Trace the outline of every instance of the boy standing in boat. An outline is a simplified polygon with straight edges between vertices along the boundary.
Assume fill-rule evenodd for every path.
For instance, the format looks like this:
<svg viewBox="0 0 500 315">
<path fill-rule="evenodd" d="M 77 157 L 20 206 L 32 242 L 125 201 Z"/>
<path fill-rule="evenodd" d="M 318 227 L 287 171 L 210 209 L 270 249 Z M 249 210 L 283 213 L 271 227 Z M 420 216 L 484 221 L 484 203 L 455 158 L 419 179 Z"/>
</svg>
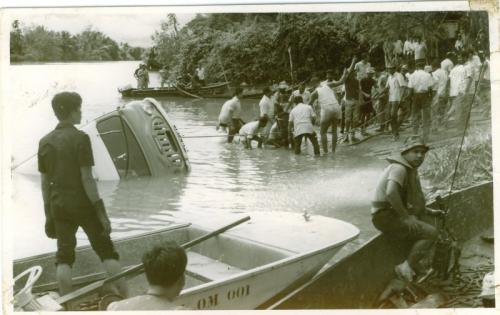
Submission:
<svg viewBox="0 0 500 315">
<path fill-rule="evenodd" d="M 141 310 L 181 310 L 186 309 L 181 306 L 175 305 L 175 298 L 179 295 L 185 284 L 185 271 L 187 263 L 187 256 L 184 249 L 172 241 L 167 241 L 153 248 L 144 254 L 142 260 L 149 288 L 145 295 L 141 295 L 121 301 L 112 303 L 108 306 L 107 310 L 112 311 Z"/>
<path fill-rule="evenodd" d="M 379 230 L 392 238 L 414 241 L 408 257 L 403 263 L 395 267 L 396 274 L 405 281 L 412 282 L 416 273 L 424 273 L 425 269 L 420 262 L 429 252 L 438 234 L 435 227 L 421 220 L 423 214 L 438 215 L 444 215 L 443 211 L 431 209 L 425 206 L 425 198 L 421 186 L 418 174 L 418 168 L 423 162 L 429 147 L 417 136 L 412 136 L 407 140 L 400 153 L 387 159 L 390 164 L 384 171 L 377 186 L 371 211 L 373 224 Z"/>
<path fill-rule="evenodd" d="M 119 257 L 110 238 L 111 225 L 102 200 L 99 195 L 96 183 L 92 175 L 92 167 L 94 163 L 90 140 L 87 134 L 76 129 L 73 125 L 80 124 L 81 118 L 81 106 L 82 100 L 79 94 L 72 92 L 63 92 L 54 96 L 52 100 L 52 107 L 59 123 L 55 129 L 40 140 L 38 152 L 38 168 L 41 174 L 42 192 L 46 219 L 45 228 L 46 235 L 50 238 L 57 239 L 56 273 L 60 294 L 66 294 L 72 291 L 72 266 L 75 260 L 76 234 L 78 228 L 82 227 L 88 238 L 92 247 L 99 257 L 109 275 L 117 274 L 122 270 L 118 261 Z M 124 281 L 119 281 L 118 287 L 120 294 L 127 296 L 127 289 Z"/>
</svg>

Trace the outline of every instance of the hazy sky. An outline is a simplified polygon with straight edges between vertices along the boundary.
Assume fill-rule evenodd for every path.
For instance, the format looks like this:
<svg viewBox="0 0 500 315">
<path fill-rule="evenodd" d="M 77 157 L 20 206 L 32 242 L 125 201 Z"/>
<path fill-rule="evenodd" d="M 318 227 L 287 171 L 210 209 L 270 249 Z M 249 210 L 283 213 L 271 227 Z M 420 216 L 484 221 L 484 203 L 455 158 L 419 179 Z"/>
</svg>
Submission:
<svg viewBox="0 0 500 315">
<path fill-rule="evenodd" d="M 160 9 L 156 13 L 134 14 L 89 14 L 67 13 L 41 14 L 32 13 L 13 15 L 13 19 L 18 19 L 23 26 L 36 25 L 42 25 L 51 30 L 58 31 L 64 30 L 74 34 L 80 32 L 90 25 L 95 29 L 102 32 L 117 42 L 126 42 L 133 46 L 142 46 L 144 47 L 152 45 L 151 36 L 155 30 L 159 30 L 161 21 L 164 20 L 169 12 Z M 183 25 L 193 18 L 195 14 L 177 14 L 178 22 Z"/>
</svg>

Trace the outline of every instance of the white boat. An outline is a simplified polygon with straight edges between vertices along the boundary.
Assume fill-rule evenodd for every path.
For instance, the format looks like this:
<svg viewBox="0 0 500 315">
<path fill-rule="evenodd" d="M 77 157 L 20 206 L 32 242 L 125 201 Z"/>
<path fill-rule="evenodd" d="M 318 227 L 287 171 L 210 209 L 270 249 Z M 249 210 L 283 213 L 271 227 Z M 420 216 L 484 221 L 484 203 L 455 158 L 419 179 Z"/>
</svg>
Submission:
<svg viewBox="0 0 500 315">
<path fill-rule="evenodd" d="M 269 213 L 251 213 L 251 220 L 225 233 L 207 240 L 189 249 L 186 276 L 186 286 L 175 303 L 194 310 L 217 309 L 221 310 L 236 309 L 255 309 L 278 294 L 292 290 L 311 279 L 344 245 L 358 236 L 359 230 L 351 224 L 338 220 L 321 216 L 312 216 L 307 220 L 300 214 L 273 212 Z M 180 245 L 222 226 L 220 219 L 206 220 L 204 226 L 194 225 L 183 225 L 143 234 L 115 241 L 116 250 L 120 253 L 122 266 L 131 266 L 140 263 L 141 257 L 146 249 L 163 240 L 175 240 Z M 14 276 L 35 265 L 41 266 L 44 271 L 34 287 L 32 292 L 41 292 L 56 289 L 55 274 L 55 253 L 49 253 L 14 261 Z M 74 283 L 82 286 L 104 278 L 104 273 L 96 273 L 101 267 L 100 261 L 90 247 L 86 246 L 77 249 L 76 262 L 73 268 Z M 144 275 L 140 275 L 128 280 L 132 295 L 144 294 L 147 286 Z M 95 297 L 86 296 L 87 301 Z M 233 214 L 238 218 L 242 214 Z M 230 219 L 231 215 L 224 219 Z"/>
</svg>

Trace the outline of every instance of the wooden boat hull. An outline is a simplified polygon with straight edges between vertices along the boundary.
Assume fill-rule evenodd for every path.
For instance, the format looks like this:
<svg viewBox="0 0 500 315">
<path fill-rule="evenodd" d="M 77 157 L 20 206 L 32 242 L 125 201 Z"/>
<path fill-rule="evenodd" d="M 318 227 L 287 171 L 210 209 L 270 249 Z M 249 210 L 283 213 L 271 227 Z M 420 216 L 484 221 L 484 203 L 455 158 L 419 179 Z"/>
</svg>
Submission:
<svg viewBox="0 0 500 315">
<path fill-rule="evenodd" d="M 411 244 L 399 244 L 379 233 L 360 248 L 351 254 L 343 258 L 332 266 L 289 295 L 268 303 L 266 307 L 276 309 L 338 309 L 371 308 L 376 307 L 378 297 L 390 280 L 394 278 L 393 267 L 404 260 L 408 253 Z M 489 182 L 454 193 L 451 197 L 450 211 L 447 217 L 447 227 L 459 241 L 463 242 L 492 227 L 493 223 L 493 184 Z M 444 198 L 445 204 L 448 202 L 448 198 Z"/>
<path fill-rule="evenodd" d="M 119 89 L 118 91 L 121 93 L 122 97 L 187 97 L 191 98 L 195 95 L 204 98 L 231 98 L 232 95 L 230 90 L 224 82 L 223 84 L 217 84 L 205 87 L 197 88 L 199 89 L 185 88 L 179 89 L 175 87 L 159 87 L 142 89 L 132 88 Z M 263 95 L 259 89 L 259 91 L 244 89 L 242 98 L 246 98 L 257 99 Z"/>
<path fill-rule="evenodd" d="M 288 228 L 293 228 L 296 232 L 283 231 L 282 235 L 289 235 L 296 244 L 301 226 L 305 235 L 303 244 L 299 244 L 285 248 L 282 237 L 278 231 L 276 240 L 265 241 L 271 236 L 261 234 L 273 225 L 267 221 L 274 216 L 256 215 L 256 219 L 251 222 L 235 228 L 229 232 L 206 241 L 188 250 L 187 285 L 176 303 L 191 309 L 254 309 L 263 304 L 278 293 L 296 288 L 310 279 L 348 242 L 357 237 L 359 230 L 350 224 L 330 218 L 315 216 L 310 224 L 296 215 L 290 220 Z M 180 225 L 115 241 L 115 247 L 120 254 L 122 266 L 130 266 L 139 263 L 143 252 L 149 247 L 166 239 L 174 240 L 181 244 L 213 230 L 213 222 L 206 221 L 208 228 Z M 14 261 L 14 276 L 33 265 L 41 265 L 44 271 L 33 291 L 42 292 L 58 289 L 55 282 L 55 253 L 49 253 Z M 76 261 L 73 267 L 75 286 L 82 286 L 106 277 L 103 272 L 95 273 L 101 268 L 99 259 L 88 246 L 78 247 L 76 254 Z M 147 285 L 144 275 L 139 275 L 128 281 L 132 295 L 144 294 Z M 307 244 L 317 244 L 306 251 Z M 284 218 L 277 214 L 273 214 L 279 219 Z"/>
</svg>

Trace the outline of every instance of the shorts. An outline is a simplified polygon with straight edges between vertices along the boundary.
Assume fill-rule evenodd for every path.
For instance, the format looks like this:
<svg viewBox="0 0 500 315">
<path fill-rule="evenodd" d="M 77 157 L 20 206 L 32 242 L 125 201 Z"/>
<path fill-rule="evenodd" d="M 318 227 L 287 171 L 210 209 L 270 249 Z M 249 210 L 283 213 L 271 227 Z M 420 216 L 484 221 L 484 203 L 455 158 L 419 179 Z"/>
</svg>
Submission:
<svg viewBox="0 0 500 315">
<path fill-rule="evenodd" d="M 62 219 L 61 217 L 54 218 L 54 223 L 56 232 L 57 242 L 56 264 L 66 264 L 72 266 L 75 260 L 75 249 L 77 244 L 76 235 L 77 229 L 81 226 L 88 238 L 93 249 L 102 261 L 109 259 L 119 260 L 119 255 L 116 251 L 109 235 L 103 234 L 103 228 L 94 211 L 91 214 L 81 217 L 76 220 L 69 218 Z"/>
<path fill-rule="evenodd" d="M 341 110 L 339 106 L 329 106 L 327 107 L 321 107 L 321 122 L 330 121 L 334 119 L 341 119 L 342 114 Z"/>
<path fill-rule="evenodd" d="M 416 231 L 413 233 L 411 233 L 407 224 L 401 220 L 395 210 L 389 209 L 379 209 L 376 213 L 372 215 L 372 223 L 377 229 L 383 233 L 400 238 L 411 240 L 418 240 L 425 239 L 429 238 L 427 232 L 430 229 L 434 229 L 434 227 L 424 221 L 418 220 L 418 225 Z"/>
</svg>

